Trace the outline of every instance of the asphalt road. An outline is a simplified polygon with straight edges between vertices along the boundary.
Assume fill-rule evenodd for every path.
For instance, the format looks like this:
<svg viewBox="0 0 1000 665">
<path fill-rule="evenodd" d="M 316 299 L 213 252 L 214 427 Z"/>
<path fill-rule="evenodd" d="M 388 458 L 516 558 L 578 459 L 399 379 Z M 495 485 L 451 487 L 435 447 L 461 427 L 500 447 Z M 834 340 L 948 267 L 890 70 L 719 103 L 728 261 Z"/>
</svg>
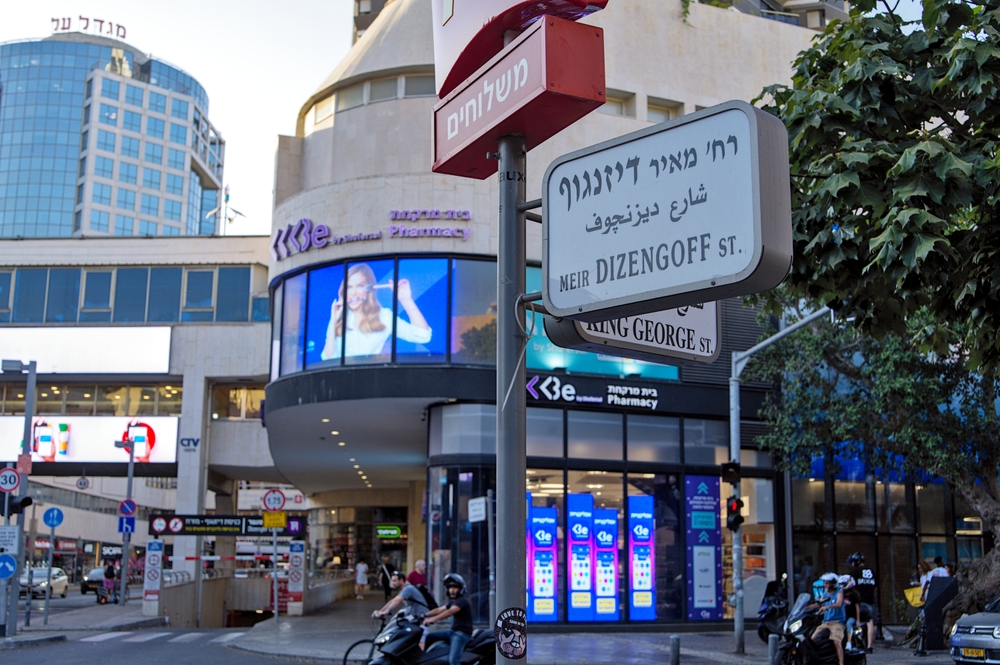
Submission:
<svg viewBox="0 0 1000 665">
<path fill-rule="evenodd" d="M 140 631 L 68 634 L 69 641 L 3 652 L 2 661 L 5 665 L 36 665 L 40 662 L 57 663 L 61 665 L 105 665 L 109 663 L 132 663 L 147 665 L 246 665 L 293 663 L 302 661 L 264 656 L 229 648 L 227 644 L 236 643 L 248 629 L 191 630 L 187 629 L 149 629 Z"/>
</svg>

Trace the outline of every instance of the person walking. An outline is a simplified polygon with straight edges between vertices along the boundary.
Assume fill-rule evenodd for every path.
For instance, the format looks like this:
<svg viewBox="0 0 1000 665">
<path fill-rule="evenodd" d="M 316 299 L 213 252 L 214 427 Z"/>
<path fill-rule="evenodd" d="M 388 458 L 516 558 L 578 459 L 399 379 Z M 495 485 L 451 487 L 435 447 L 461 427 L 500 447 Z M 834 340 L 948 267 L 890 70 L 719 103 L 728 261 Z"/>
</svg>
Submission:
<svg viewBox="0 0 1000 665">
<path fill-rule="evenodd" d="M 848 556 L 847 563 L 851 566 L 850 575 L 855 581 L 857 592 L 861 603 L 860 610 L 861 614 L 873 617 L 867 623 L 867 636 L 866 645 L 869 652 L 873 651 L 874 647 L 876 622 L 880 620 L 877 605 L 877 594 L 876 590 L 878 585 L 877 576 L 874 570 L 870 567 L 865 565 L 865 555 L 859 551 Z"/>
<path fill-rule="evenodd" d="M 465 647 L 471 639 L 473 628 L 473 621 L 471 605 L 465 595 L 466 585 L 463 577 L 455 573 L 447 574 L 443 581 L 449 600 L 447 604 L 428 612 L 423 622 L 424 627 L 452 617 L 452 628 L 448 631 L 437 631 L 426 636 L 425 640 L 421 640 L 421 648 L 438 641 L 445 641 L 449 643 L 449 665 L 461 665 L 461 657 Z"/>
<path fill-rule="evenodd" d="M 383 589 L 386 603 L 390 598 L 392 590 L 391 581 L 392 574 L 396 572 L 396 568 L 392 564 L 388 555 L 382 556 L 382 560 L 379 573 L 380 583 Z"/>
<path fill-rule="evenodd" d="M 364 600 L 364 595 L 365 587 L 368 583 L 368 566 L 363 559 L 359 559 L 359 560 L 355 567 L 355 580 L 356 600 Z"/>
<path fill-rule="evenodd" d="M 427 581 L 426 574 L 426 564 L 425 560 L 421 559 L 414 564 L 414 570 L 410 572 L 406 579 L 411 584 L 418 587 L 421 586 L 426 586 Z"/>
</svg>

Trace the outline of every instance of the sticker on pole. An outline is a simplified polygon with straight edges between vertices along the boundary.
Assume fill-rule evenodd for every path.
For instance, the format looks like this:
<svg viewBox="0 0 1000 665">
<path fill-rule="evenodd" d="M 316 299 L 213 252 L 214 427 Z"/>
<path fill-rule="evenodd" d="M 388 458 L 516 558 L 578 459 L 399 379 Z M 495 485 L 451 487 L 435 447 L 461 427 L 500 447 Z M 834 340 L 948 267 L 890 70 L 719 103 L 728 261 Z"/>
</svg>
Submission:
<svg viewBox="0 0 1000 665">
<path fill-rule="evenodd" d="M 543 179 L 543 299 L 551 315 L 592 322 L 637 315 L 763 291 L 778 285 L 786 275 L 792 259 L 791 214 L 787 133 L 779 119 L 740 101 L 733 101 L 562 156 L 550 165 Z"/>
<path fill-rule="evenodd" d="M 13 492 L 20 486 L 20 474 L 14 468 L 5 468 L 0 471 L 0 492 L 9 493 Z"/>
<path fill-rule="evenodd" d="M 280 511 L 284 507 L 286 500 L 285 495 L 278 489 L 270 489 L 263 495 L 262 502 L 264 510 L 272 512 Z"/>
<path fill-rule="evenodd" d="M 494 627 L 494 632 L 497 648 L 504 657 L 510 659 L 520 659 L 525 657 L 527 636 L 526 627 L 527 626 L 525 609 L 516 607 L 504 610 L 498 614 Z"/>
</svg>

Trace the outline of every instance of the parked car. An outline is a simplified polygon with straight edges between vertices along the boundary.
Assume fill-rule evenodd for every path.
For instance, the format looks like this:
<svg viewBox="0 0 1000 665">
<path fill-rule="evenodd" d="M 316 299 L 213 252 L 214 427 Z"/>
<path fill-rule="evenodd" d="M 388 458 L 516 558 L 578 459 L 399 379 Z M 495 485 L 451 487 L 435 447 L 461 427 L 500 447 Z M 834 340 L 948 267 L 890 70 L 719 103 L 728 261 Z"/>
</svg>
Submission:
<svg viewBox="0 0 1000 665">
<path fill-rule="evenodd" d="M 949 642 L 951 654 L 956 663 L 1000 663 L 1000 597 L 986 607 L 983 612 L 962 617 L 953 626 Z"/>
<path fill-rule="evenodd" d="M 96 591 L 97 588 L 103 586 L 104 574 L 104 568 L 93 568 L 82 578 L 80 587 L 81 593 L 85 595 L 88 591 Z"/>
<path fill-rule="evenodd" d="M 64 571 L 60 568 L 52 568 L 51 581 L 51 595 L 54 596 L 66 597 L 69 582 L 68 577 Z M 32 597 L 44 597 L 46 592 L 48 568 L 36 568 L 32 570 L 32 584 L 31 591 Z M 26 571 L 20 578 L 21 594 L 26 593 L 26 589 L 28 584 L 28 575 Z"/>
</svg>

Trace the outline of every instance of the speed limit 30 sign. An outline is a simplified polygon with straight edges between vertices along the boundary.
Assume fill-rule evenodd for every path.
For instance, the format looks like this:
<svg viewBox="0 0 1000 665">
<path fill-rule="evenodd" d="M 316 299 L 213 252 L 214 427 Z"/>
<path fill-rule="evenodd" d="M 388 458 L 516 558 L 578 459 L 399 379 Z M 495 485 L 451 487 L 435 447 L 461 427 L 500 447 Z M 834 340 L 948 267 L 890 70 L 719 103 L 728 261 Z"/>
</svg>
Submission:
<svg viewBox="0 0 1000 665">
<path fill-rule="evenodd" d="M 14 468 L 5 468 L 0 471 L 0 491 L 7 493 L 13 492 L 19 487 L 20 481 L 20 475 Z"/>
</svg>

